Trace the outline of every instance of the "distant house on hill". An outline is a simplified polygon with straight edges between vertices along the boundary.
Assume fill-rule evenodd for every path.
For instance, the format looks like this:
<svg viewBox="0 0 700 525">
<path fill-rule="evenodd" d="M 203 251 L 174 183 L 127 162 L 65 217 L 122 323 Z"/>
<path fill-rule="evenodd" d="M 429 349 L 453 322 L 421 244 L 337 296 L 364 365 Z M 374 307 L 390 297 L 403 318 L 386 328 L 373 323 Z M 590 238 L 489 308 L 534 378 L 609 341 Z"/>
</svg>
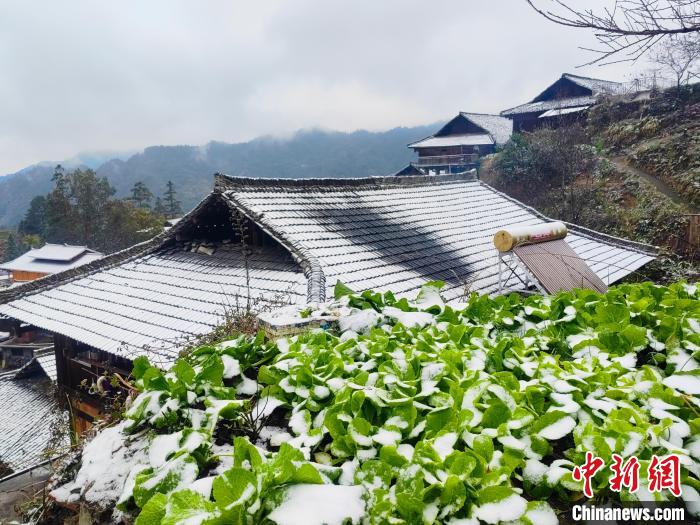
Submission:
<svg viewBox="0 0 700 525">
<path fill-rule="evenodd" d="M 62 244 L 47 244 L 38 249 L 33 249 L 13 260 L 0 265 L 0 269 L 9 272 L 11 281 L 15 283 L 26 282 L 74 268 L 93 262 L 104 256 L 100 253 L 83 246 L 73 246 Z"/>
<path fill-rule="evenodd" d="M 512 133 L 512 123 L 509 119 L 496 115 L 461 112 L 433 135 L 407 146 L 418 153 L 418 158 L 414 165 L 427 174 L 458 173 L 477 167 L 480 157 L 492 153 L 497 145 L 501 145 L 508 141 Z"/>
<path fill-rule="evenodd" d="M 513 119 L 513 131 L 531 131 L 539 127 L 556 125 L 562 122 L 570 122 L 584 115 L 589 108 L 605 97 L 632 94 L 635 90 L 631 84 L 591 78 L 565 73 L 555 82 L 549 86 L 541 93 L 529 102 L 501 112 L 501 116 Z"/>
</svg>

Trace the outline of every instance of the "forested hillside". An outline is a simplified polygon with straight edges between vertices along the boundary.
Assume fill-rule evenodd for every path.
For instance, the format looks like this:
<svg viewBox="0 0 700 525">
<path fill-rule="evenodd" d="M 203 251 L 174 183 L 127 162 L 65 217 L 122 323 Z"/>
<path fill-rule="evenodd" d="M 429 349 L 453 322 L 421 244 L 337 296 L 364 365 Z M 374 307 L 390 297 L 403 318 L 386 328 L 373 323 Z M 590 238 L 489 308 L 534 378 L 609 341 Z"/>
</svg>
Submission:
<svg viewBox="0 0 700 525">
<path fill-rule="evenodd" d="M 126 196 L 136 182 L 144 182 L 156 196 L 162 194 L 167 180 L 173 180 L 184 210 L 190 209 L 212 188 L 212 174 L 219 171 L 227 174 L 256 177 L 357 177 L 388 174 L 405 166 L 413 157 L 412 151 L 407 148 L 407 144 L 434 132 L 440 124 L 407 128 L 397 128 L 384 132 L 360 131 L 349 133 L 316 130 L 302 131 L 287 139 L 265 137 L 241 144 L 210 143 L 205 146 L 160 146 L 150 147 L 126 160 L 111 160 L 96 168 L 98 177 L 105 177 L 117 191 L 116 197 Z M 0 225 L 14 226 L 21 220 L 33 197 L 48 193 L 52 188 L 53 165 L 38 165 L 0 178 Z"/>
</svg>

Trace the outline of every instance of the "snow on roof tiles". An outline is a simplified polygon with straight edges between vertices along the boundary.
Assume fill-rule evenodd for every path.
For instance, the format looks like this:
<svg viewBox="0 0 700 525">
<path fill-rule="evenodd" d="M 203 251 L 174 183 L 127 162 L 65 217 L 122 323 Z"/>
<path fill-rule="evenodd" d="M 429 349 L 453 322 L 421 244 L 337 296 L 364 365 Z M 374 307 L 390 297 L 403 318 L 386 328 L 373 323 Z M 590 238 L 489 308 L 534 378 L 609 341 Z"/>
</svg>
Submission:
<svg viewBox="0 0 700 525">
<path fill-rule="evenodd" d="M 0 265 L 0 269 L 12 271 L 19 271 L 34 272 L 52 274 L 77 267 L 94 261 L 103 257 L 103 254 L 89 249 L 85 247 L 53 244 L 48 244 L 38 249 L 33 249 L 13 260 Z"/>
<path fill-rule="evenodd" d="M 511 138 L 513 128 L 513 124 L 510 119 L 497 115 L 464 112 L 460 112 L 458 116 L 453 119 L 434 135 L 408 145 L 410 148 L 421 147 L 434 147 L 457 146 L 504 144 Z M 445 131 L 451 123 L 462 117 L 467 119 L 487 133 L 450 133 Z"/>
<path fill-rule="evenodd" d="M 571 108 L 555 109 L 549 110 L 541 114 L 538 118 L 545 118 L 580 112 L 587 110 L 591 106 L 576 106 Z"/>
<path fill-rule="evenodd" d="M 166 365 L 176 358 L 185 338 L 209 333 L 221 320 L 226 308 L 245 308 L 248 292 L 246 277 L 240 246 L 223 245 L 212 255 L 188 252 L 175 248 L 165 248 L 45 290 L 2 305 L 0 309 L 4 314 L 80 341 L 99 349 L 132 359 L 140 355 L 147 355 L 154 364 Z M 301 302 L 306 298 L 306 280 L 298 267 L 284 251 L 268 248 L 255 249 L 248 259 L 251 299 L 265 297 L 268 301 Z"/>
<path fill-rule="evenodd" d="M 578 106 L 589 106 L 595 104 L 601 96 L 609 95 L 622 95 L 633 93 L 636 89 L 633 83 L 624 83 L 586 77 L 565 73 L 556 82 L 551 85 L 541 94 L 530 102 L 502 111 L 500 116 L 510 116 L 525 113 L 553 110 L 558 110 Z M 555 99 L 553 100 L 537 101 L 538 98 L 542 97 L 545 93 L 563 79 L 568 80 L 581 87 L 591 91 L 590 95 Z"/>
<path fill-rule="evenodd" d="M 510 119 L 497 115 L 463 112 L 461 114 L 479 126 L 487 130 L 493 137 L 496 144 L 505 144 L 511 137 L 513 129 L 513 123 Z"/>
<path fill-rule="evenodd" d="M 55 424 L 61 424 L 61 418 L 63 414 L 55 400 L 51 383 L 47 379 L 39 380 L 33 378 L 17 379 L 6 377 L 0 379 L 0 451 L 0 461 L 8 465 L 16 472 L 36 466 L 46 459 L 44 452 L 49 445 L 56 446 L 52 441 L 52 430 Z M 63 439 L 58 444 L 60 448 L 69 446 L 67 439 Z M 66 430 L 63 437 L 69 436 Z"/>
<path fill-rule="evenodd" d="M 581 86 L 591 90 L 594 95 L 606 94 L 613 95 L 624 94 L 628 92 L 631 86 L 629 83 L 611 81 L 607 80 L 581 76 L 566 73 L 561 76 Z"/>
<path fill-rule="evenodd" d="M 56 360 L 55 353 L 52 351 L 42 355 L 38 355 L 34 358 L 39 365 L 44 373 L 54 382 L 57 380 L 57 375 Z"/>
<path fill-rule="evenodd" d="M 76 246 L 56 244 L 51 244 L 49 243 L 38 249 L 34 249 L 29 252 L 33 258 L 58 261 L 69 261 L 77 257 L 90 250 L 84 246 Z"/>
<path fill-rule="evenodd" d="M 516 107 L 505 110 L 500 114 L 505 115 L 512 115 L 535 112 L 542 112 L 550 110 L 555 110 L 573 107 L 590 106 L 597 102 L 597 98 L 590 96 L 585 96 L 581 97 L 573 97 L 569 98 L 527 103 Z"/>
<path fill-rule="evenodd" d="M 459 146 L 488 145 L 494 144 L 493 138 L 488 134 L 460 134 L 458 135 L 432 136 L 417 142 L 411 144 L 410 147 L 436 147 Z"/>
<path fill-rule="evenodd" d="M 282 246 L 261 249 L 249 258 L 252 293 L 267 298 L 283 295 L 289 303 L 301 304 L 330 296 L 337 279 L 358 291 L 370 289 L 412 294 L 426 282 L 438 279 L 447 282 L 444 293 L 449 301 L 459 300 L 467 289 L 489 294 L 497 290 L 497 256 L 491 240 L 496 231 L 513 224 L 539 224 L 549 219 L 481 182 L 470 174 L 457 175 L 378 177 L 359 179 L 254 179 L 217 176 L 215 192 L 197 208 L 206 208 L 212 199 L 221 199 L 233 210 L 242 212 Z M 0 313 L 79 340 L 91 346 L 129 358 L 146 354 L 155 364 L 166 365 L 177 356 L 182 338 L 209 332 L 220 319 L 222 305 L 245 293 L 246 277 L 238 245 L 229 245 L 210 256 L 164 247 L 186 227 L 193 212 L 170 231 L 149 243 L 103 259 L 87 269 L 76 269 L 70 277 L 55 276 L 43 284 L 30 283 L 0 295 Z M 607 236 L 571 225 L 567 241 L 606 283 L 611 284 L 655 258 L 652 247 Z"/>
<path fill-rule="evenodd" d="M 448 300 L 457 300 L 462 294 L 468 281 L 472 290 L 490 293 L 497 289 L 497 260 L 491 237 L 497 230 L 513 224 L 537 224 L 549 220 L 537 212 L 487 186 L 470 175 L 408 176 L 400 179 L 309 180 L 304 181 L 220 178 L 220 188 L 235 206 L 241 208 L 270 231 L 289 241 L 315 259 L 321 268 L 329 294 L 338 279 L 355 289 L 391 290 L 397 293 L 414 293 L 426 282 L 437 278 L 446 282 L 445 295 Z M 646 247 L 572 226 L 568 241 L 580 256 L 596 267 L 596 273 L 607 283 L 612 283 L 653 259 L 653 251 Z"/>
</svg>

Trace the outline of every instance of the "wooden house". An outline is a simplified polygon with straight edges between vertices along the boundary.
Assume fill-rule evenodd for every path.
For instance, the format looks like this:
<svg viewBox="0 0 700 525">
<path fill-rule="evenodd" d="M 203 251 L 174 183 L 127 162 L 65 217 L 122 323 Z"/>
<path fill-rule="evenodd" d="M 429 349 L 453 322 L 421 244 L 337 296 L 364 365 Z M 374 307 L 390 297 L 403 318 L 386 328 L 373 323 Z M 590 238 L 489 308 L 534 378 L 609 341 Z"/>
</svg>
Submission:
<svg viewBox="0 0 700 525">
<path fill-rule="evenodd" d="M 513 120 L 513 132 L 529 131 L 546 126 L 552 127 L 577 120 L 586 114 L 589 108 L 599 102 L 602 98 L 612 96 L 625 95 L 635 91 L 630 84 L 591 78 L 566 73 L 529 102 L 501 112 L 501 116 Z"/>
<path fill-rule="evenodd" d="M 413 143 L 407 146 L 417 152 L 418 158 L 414 164 L 418 168 L 428 174 L 453 173 L 460 173 L 478 167 L 479 159 L 483 156 L 494 152 L 496 147 L 508 141 L 512 133 L 512 123 L 509 119 L 496 115 L 461 112 L 446 124 L 434 135 Z"/>
<path fill-rule="evenodd" d="M 32 281 L 43 277 L 87 264 L 101 258 L 103 254 L 82 246 L 73 246 L 62 244 L 47 244 L 38 249 L 33 249 L 13 260 L 0 265 L 0 271 L 9 272 L 11 282 L 18 283 Z"/>
<path fill-rule="evenodd" d="M 463 300 L 466 282 L 470 290 L 495 294 L 499 285 L 498 258 L 491 241 L 495 231 L 512 224 L 540 224 L 550 219 L 479 181 L 473 173 L 439 175 L 410 175 L 348 179 L 258 179 L 217 176 L 214 191 L 172 228 L 152 240 L 80 267 L 0 292 L 0 316 L 37 326 L 54 333 L 57 383 L 69 395 L 76 430 L 87 428 L 103 409 L 103 399 L 83 386 L 108 373 L 129 374 L 134 358 L 144 355 L 157 366 L 168 367 L 188 343 L 212 331 L 227 311 L 246 308 L 249 298 L 258 307 L 323 301 L 332 296 L 337 280 L 358 291 L 372 289 L 412 296 L 428 281 L 441 280 L 447 283 L 442 292 L 449 303 Z M 617 281 L 655 258 L 654 248 L 570 225 L 568 243 L 606 284 Z"/>
</svg>

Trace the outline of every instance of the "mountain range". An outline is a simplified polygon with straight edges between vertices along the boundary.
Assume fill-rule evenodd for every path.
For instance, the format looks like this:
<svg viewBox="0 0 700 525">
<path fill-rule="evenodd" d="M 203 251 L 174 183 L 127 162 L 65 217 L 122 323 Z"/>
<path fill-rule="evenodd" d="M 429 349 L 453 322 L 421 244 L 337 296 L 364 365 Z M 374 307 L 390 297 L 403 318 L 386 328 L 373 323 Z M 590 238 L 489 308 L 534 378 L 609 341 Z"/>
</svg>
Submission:
<svg viewBox="0 0 700 525">
<path fill-rule="evenodd" d="M 106 177 L 115 189 L 117 197 L 127 197 L 134 183 L 141 181 L 157 196 L 163 194 L 167 180 L 172 180 L 184 210 L 189 210 L 212 189 L 214 173 L 220 172 L 235 176 L 296 178 L 315 177 L 360 177 L 393 174 L 413 160 L 415 155 L 406 145 L 433 133 L 442 124 L 436 124 L 406 128 L 402 127 L 382 132 L 357 131 L 348 133 L 315 129 L 300 131 L 289 138 L 262 137 L 243 143 L 211 142 L 203 146 L 153 146 L 134 154 L 116 154 L 104 162 L 102 154 L 83 154 L 61 163 L 69 169 L 75 167 L 91 167 L 99 176 Z M 51 179 L 56 162 L 42 162 L 11 174 L 0 177 L 0 226 L 13 227 L 21 220 L 32 198 L 49 192 L 52 187 Z"/>
</svg>

